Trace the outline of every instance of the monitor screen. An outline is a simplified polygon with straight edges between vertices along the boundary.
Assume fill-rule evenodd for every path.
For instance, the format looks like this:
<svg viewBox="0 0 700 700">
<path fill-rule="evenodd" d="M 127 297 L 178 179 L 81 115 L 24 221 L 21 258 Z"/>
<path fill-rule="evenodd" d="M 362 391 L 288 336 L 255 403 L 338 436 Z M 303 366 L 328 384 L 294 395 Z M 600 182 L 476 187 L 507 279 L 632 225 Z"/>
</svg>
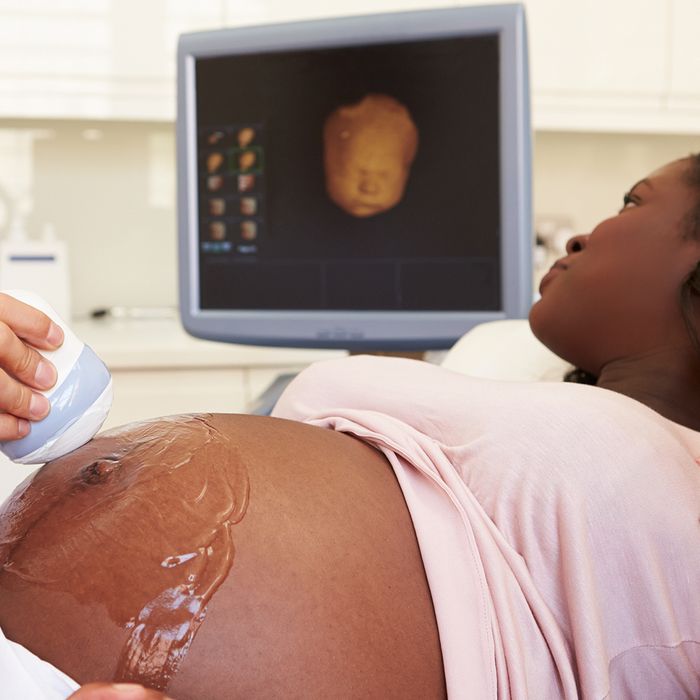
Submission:
<svg viewBox="0 0 700 700">
<path fill-rule="evenodd" d="M 242 28 L 184 35 L 179 42 L 178 138 L 181 311 L 185 328 L 202 337 L 256 344 L 371 349 L 424 349 L 446 347 L 477 322 L 524 315 L 531 301 L 530 156 L 525 29 L 522 8 L 512 5 L 425 11 Z"/>
</svg>

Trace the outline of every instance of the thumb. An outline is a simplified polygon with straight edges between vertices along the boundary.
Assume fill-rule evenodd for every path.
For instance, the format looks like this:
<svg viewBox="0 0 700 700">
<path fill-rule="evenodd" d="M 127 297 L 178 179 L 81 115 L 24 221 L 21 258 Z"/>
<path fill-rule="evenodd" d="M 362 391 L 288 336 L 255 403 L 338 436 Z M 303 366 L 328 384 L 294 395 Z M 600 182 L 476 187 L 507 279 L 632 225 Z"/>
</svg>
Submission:
<svg viewBox="0 0 700 700">
<path fill-rule="evenodd" d="M 120 683 L 115 684 L 105 683 L 90 683 L 83 686 L 73 694 L 68 697 L 67 700 L 171 700 L 162 693 L 158 691 L 146 688 L 141 685 Z"/>
</svg>

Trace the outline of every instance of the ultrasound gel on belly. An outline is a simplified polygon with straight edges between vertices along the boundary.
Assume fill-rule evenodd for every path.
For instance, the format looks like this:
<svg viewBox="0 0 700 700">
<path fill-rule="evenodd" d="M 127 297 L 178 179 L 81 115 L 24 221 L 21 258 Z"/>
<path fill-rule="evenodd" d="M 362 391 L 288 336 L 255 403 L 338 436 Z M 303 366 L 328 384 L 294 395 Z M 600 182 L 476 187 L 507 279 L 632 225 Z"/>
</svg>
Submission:
<svg viewBox="0 0 700 700">
<path fill-rule="evenodd" d="M 78 339 L 68 326 L 48 303 L 36 294 L 23 290 L 2 291 L 7 294 L 43 312 L 62 328 L 64 335 L 63 345 L 54 351 L 36 350 L 53 364 L 57 371 L 57 382 L 51 389 L 41 392 L 50 402 L 51 410 L 45 418 L 39 421 L 30 421 L 30 433 L 19 440 L 0 442 L 0 450 L 14 462 L 25 464 L 39 464 L 61 457 L 88 442 L 100 429 L 111 407 L 113 397 L 111 376 L 107 368 L 93 350 Z"/>
</svg>

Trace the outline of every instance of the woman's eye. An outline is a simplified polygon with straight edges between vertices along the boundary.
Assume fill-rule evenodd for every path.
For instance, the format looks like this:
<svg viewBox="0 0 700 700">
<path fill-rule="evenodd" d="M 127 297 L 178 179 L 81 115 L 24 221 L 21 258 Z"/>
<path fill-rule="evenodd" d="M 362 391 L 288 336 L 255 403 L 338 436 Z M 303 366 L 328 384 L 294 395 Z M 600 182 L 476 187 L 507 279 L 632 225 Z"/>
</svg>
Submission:
<svg viewBox="0 0 700 700">
<path fill-rule="evenodd" d="M 639 202 L 638 198 L 632 192 L 626 192 L 623 197 L 623 205 L 622 209 L 624 210 L 633 205 L 637 205 Z"/>
</svg>

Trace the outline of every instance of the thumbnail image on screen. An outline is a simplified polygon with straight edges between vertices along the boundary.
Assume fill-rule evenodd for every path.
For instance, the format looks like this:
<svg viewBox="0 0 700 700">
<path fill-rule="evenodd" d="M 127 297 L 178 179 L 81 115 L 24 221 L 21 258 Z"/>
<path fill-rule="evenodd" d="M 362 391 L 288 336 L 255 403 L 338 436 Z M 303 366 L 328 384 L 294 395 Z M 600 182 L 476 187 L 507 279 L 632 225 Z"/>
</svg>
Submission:
<svg viewBox="0 0 700 700">
<path fill-rule="evenodd" d="M 200 301 L 202 309 L 497 310 L 501 308 L 500 256 L 499 89 L 498 35 L 490 35 L 322 49 L 233 55 L 197 59 L 196 68 L 199 191 Z"/>
</svg>

